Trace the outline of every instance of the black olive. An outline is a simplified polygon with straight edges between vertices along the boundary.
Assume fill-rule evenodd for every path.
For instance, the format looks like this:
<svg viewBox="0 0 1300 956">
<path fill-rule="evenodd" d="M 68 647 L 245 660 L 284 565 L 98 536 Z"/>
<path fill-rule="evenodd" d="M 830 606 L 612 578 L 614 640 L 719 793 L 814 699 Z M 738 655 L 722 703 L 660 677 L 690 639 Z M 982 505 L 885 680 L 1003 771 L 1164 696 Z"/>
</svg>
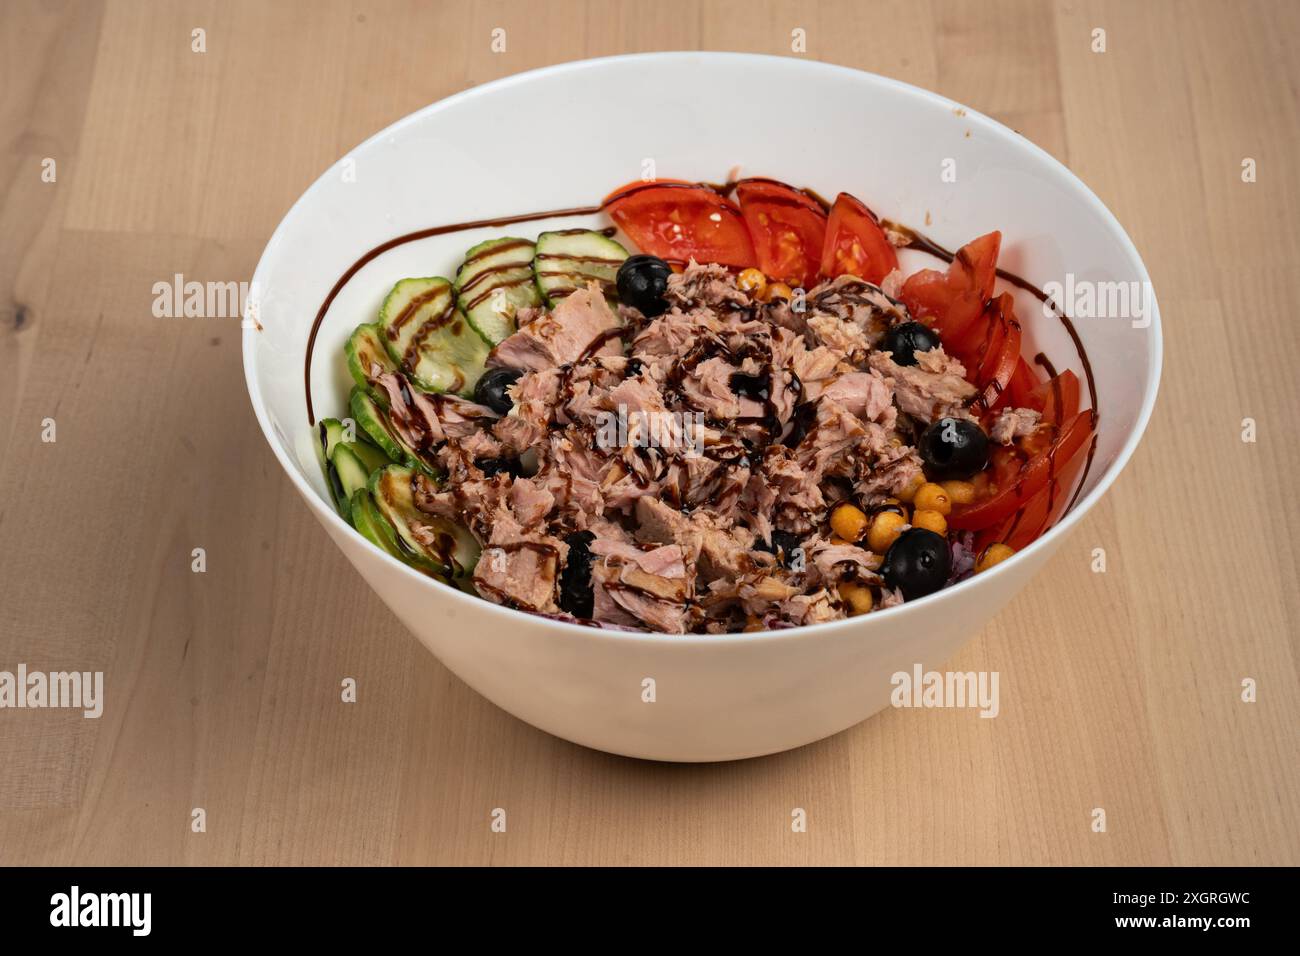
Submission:
<svg viewBox="0 0 1300 956">
<path fill-rule="evenodd" d="M 911 600 L 933 593 L 943 587 L 950 575 L 950 556 L 948 544 L 944 537 L 930 530 L 919 528 L 910 528 L 901 534 L 889 548 L 882 563 L 882 574 L 887 586 L 901 590 L 906 599 Z"/>
<path fill-rule="evenodd" d="M 506 390 L 522 376 L 522 372 L 514 369 L 499 367 L 487 370 L 479 379 L 474 388 L 474 401 L 504 415 L 511 411 L 513 403 Z"/>
<path fill-rule="evenodd" d="M 664 260 L 648 255 L 634 255 L 625 260 L 617 272 L 616 285 L 620 301 L 637 309 L 648 317 L 660 315 L 668 309 L 664 296 L 672 270 Z"/>
<path fill-rule="evenodd" d="M 592 557 L 589 547 L 595 536 L 591 531 L 581 531 L 570 534 L 564 539 L 569 548 L 567 559 L 560 580 L 560 595 L 559 604 L 561 609 L 578 618 L 588 618 L 592 616 L 594 599 L 591 582 Z"/>
<path fill-rule="evenodd" d="M 522 471 L 522 466 L 519 458 L 497 458 L 484 458 L 475 460 L 474 464 L 489 478 L 501 473 L 507 473 L 513 478 L 521 477 Z"/>
<path fill-rule="evenodd" d="M 899 366 L 910 366 L 918 364 L 914 352 L 932 350 L 941 344 L 939 336 L 930 328 L 919 322 L 912 321 L 897 325 L 888 330 L 879 344 L 878 350 L 892 352 L 892 361 Z"/>
<path fill-rule="evenodd" d="M 795 551 L 801 547 L 803 538 L 799 535 L 794 533 L 773 529 L 770 543 L 759 538 L 755 543 L 755 549 L 774 554 L 782 567 L 788 568 L 794 556 Z"/>
<path fill-rule="evenodd" d="M 943 418 L 929 425 L 921 435 L 918 445 L 918 450 L 924 463 L 927 476 L 934 480 L 967 479 L 981 472 L 989 461 L 988 437 L 977 423 L 967 419 Z"/>
</svg>

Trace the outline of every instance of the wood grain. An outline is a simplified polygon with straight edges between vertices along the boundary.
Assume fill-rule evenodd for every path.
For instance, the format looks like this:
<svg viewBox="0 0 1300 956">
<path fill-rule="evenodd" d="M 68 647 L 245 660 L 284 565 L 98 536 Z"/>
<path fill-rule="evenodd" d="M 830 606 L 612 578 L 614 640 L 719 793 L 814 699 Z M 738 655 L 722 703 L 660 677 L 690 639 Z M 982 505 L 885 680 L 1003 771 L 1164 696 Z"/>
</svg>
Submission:
<svg viewBox="0 0 1300 956">
<path fill-rule="evenodd" d="M 799 864 L 1300 864 L 1300 620 L 1297 498 L 1300 342 L 1293 307 L 1300 300 L 1296 5 L 1278 2 L 799 2 L 178 3 L 84 0 L 0 5 L 0 174 L 0 668 L 106 670 L 110 704 L 99 721 L 52 710 L 0 711 L 0 863 Z M 1162 395 L 1144 445 L 1108 497 L 1066 543 L 1050 568 L 951 663 L 1002 674 L 1002 716 L 990 722 L 959 711 L 888 712 L 830 740 L 773 758 L 716 766 L 658 766 L 590 752 L 530 729 L 475 695 L 418 646 L 333 549 L 285 481 L 247 409 L 234 319 L 158 320 L 150 313 L 154 281 L 247 279 L 275 223 L 320 170 L 373 131 L 432 100 L 490 79 L 549 63 L 621 52 L 697 48 L 803 55 L 916 82 L 996 116 L 1070 164 L 1116 213 L 1142 250 L 1162 299 L 1167 347 Z M 809 832 L 791 833 L 791 808 L 807 809 Z M 508 833 L 491 834 L 489 814 L 507 808 Z M 358 703 L 339 702 L 344 677 L 357 679 Z M 1107 809 L 1107 833 L 1091 832 L 1091 808 Z M 493 28 L 507 29 L 507 53 L 489 50 Z M 807 53 L 790 53 L 793 28 L 807 31 Z M 57 420 L 57 443 L 39 440 L 44 417 Z M 194 547 L 206 549 L 207 573 L 190 573 Z M 1239 700 L 1245 677 L 1258 681 L 1257 703 Z M 207 832 L 191 832 L 192 808 L 206 809 Z M 1257 421 L 1258 442 L 1240 441 L 1245 417 Z M 207 52 L 191 52 L 192 29 L 206 30 Z M 1244 158 L 1257 161 L 1258 182 L 1241 181 Z M 1107 572 L 1089 570 L 1096 547 L 1107 551 Z M 57 160 L 57 182 L 41 181 L 44 158 Z M 1093 29 L 1106 30 L 1107 52 L 1091 51 Z"/>
</svg>

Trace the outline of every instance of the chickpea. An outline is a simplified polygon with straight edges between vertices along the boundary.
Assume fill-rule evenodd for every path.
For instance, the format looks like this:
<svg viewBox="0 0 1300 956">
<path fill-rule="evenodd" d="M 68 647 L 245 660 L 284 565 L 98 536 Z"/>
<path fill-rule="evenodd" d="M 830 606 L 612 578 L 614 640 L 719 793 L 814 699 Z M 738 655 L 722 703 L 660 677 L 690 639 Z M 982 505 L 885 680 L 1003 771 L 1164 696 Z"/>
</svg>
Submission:
<svg viewBox="0 0 1300 956">
<path fill-rule="evenodd" d="M 856 542 L 861 538 L 868 525 L 868 519 L 865 513 L 852 504 L 844 503 L 836 507 L 831 516 L 830 522 L 832 530 L 841 538 L 849 542 Z"/>
<path fill-rule="evenodd" d="M 851 615 L 856 616 L 870 612 L 874 605 L 874 596 L 870 587 L 856 581 L 844 581 L 838 587 L 840 597 L 848 603 Z"/>
<path fill-rule="evenodd" d="M 902 502 L 911 503 L 914 499 L 916 493 L 925 483 L 924 476 L 918 473 L 911 480 L 904 489 L 899 492 L 897 496 Z"/>
<path fill-rule="evenodd" d="M 870 550 L 878 554 L 884 554 L 902 532 L 903 528 L 907 525 L 907 519 L 903 516 L 894 512 L 883 511 L 876 514 L 872 520 L 867 535 L 867 540 Z"/>
<path fill-rule="evenodd" d="M 793 295 L 792 290 L 789 285 L 781 282 L 770 283 L 766 288 L 765 294 L 761 297 L 763 301 L 770 301 L 774 299 L 783 299 L 788 301 Z"/>
<path fill-rule="evenodd" d="M 936 511 L 920 509 L 915 512 L 912 519 L 912 526 L 929 530 L 941 535 L 945 535 L 947 531 L 947 524 L 945 516 Z"/>
<path fill-rule="evenodd" d="M 979 573 L 1009 558 L 1015 553 L 1014 549 L 1003 543 L 999 542 L 989 545 L 978 557 L 975 567 L 975 572 Z"/>
<path fill-rule="evenodd" d="M 737 286 L 742 290 L 759 299 L 764 297 L 768 284 L 766 275 L 756 268 L 747 268 L 740 273 L 737 279 Z"/>
<path fill-rule="evenodd" d="M 967 505 L 972 503 L 976 496 L 976 488 L 971 482 L 958 480 L 948 480 L 940 484 L 948 494 L 953 503 L 959 505 Z"/>
<path fill-rule="evenodd" d="M 927 510 L 936 511 L 945 516 L 951 512 L 952 500 L 945 489 L 940 485 L 926 482 L 916 492 L 914 498 L 914 505 L 917 510 Z"/>
</svg>

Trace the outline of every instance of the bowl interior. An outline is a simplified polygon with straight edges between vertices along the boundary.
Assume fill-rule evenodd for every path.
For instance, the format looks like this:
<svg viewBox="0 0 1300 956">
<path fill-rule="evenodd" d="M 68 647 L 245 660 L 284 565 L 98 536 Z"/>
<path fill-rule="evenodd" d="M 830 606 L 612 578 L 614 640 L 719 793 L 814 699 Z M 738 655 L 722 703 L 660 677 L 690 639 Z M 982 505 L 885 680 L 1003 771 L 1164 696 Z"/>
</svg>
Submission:
<svg viewBox="0 0 1300 956">
<path fill-rule="evenodd" d="M 1120 283 L 1142 295 L 1149 324 L 1137 327 L 1131 316 L 1092 318 L 1076 314 L 1076 327 L 1090 358 L 1100 399 L 1099 446 L 1076 513 L 1111 481 L 1136 442 L 1153 402 L 1159 371 L 1159 322 L 1145 269 L 1129 239 L 1104 206 L 1063 166 L 1007 128 L 935 95 L 877 76 L 803 60 L 714 53 L 651 54 L 581 62 L 515 76 L 467 91 L 405 118 L 353 150 L 314 184 L 286 216 L 257 266 L 251 297 L 262 329 L 245 331 L 245 365 L 255 410 L 281 460 L 327 511 L 333 506 L 315 458 L 304 387 L 304 364 L 311 321 L 334 283 L 362 254 L 390 238 L 427 227 L 543 210 L 595 205 L 612 188 L 647 175 L 723 182 L 731 172 L 775 177 L 831 197 L 841 190 L 855 194 L 884 217 L 914 227 L 950 249 L 995 228 L 1004 234 L 1000 265 L 1041 287 L 1054 282 L 1078 290 L 1092 283 Z M 373 319 L 384 293 L 402 276 L 452 275 L 467 248 L 491 235 L 533 235 L 547 227 L 609 222 L 598 215 L 452 233 L 399 246 L 364 266 L 339 292 L 320 327 L 312 359 L 312 400 L 316 416 L 344 416 L 350 384 L 341 348 L 355 325 Z M 1029 355 L 1042 351 L 1058 369 L 1084 370 L 1066 330 L 1027 292 L 999 284 L 1015 295 Z M 787 126 L 750 122 L 749 102 L 763 104 L 766 117 L 791 117 Z M 940 263 L 918 251 L 901 255 L 904 271 Z"/>
</svg>

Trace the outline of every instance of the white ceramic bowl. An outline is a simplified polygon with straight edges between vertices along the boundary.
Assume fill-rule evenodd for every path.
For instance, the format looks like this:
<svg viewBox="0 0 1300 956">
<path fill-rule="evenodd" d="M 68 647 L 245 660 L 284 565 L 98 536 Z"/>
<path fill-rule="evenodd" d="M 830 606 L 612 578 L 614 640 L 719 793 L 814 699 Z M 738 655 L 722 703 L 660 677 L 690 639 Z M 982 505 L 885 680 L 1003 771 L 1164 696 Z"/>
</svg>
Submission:
<svg viewBox="0 0 1300 956">
<path fill-rule="evenodd" d="M 1081 319 L 1077 324 L 1095 369 L 1100 399 L 1099 445 L 1091 473 L 1076 507 L 1060 524 L 1008 562 L 933 596 L 861 618 L 785 631 L 724 636 L 629 634 L 570 625 L 509 610 L 434 582 L 373 548 L 335 513 L 314 454 L 303 387 L 305 349 L 311 320 L 334 282 L 365 251 L 394 236 L 435 225 L 596 204 L 607 191 L 640 176 L 651 161 L 658 176 L 720 181 L 738 164 L 744 174 L 775 177 L 829 196 L 848 190 L 890 219 L 918 227 L 951 248 L 996 227 L 1004 233 L 1002 266 L 1038 284 L 1077 279 L 1150 283 L 1129 236 L 1092 192 L 1050 156 L 1001 124 L 928 92 L 871 74 L 793 58 L 691 52 L 639 55 L 571 63 L 506 78 L 448 98 L 403 119 L 355 149 L 309 188 L 281 222 L 256 269 L 253 297 L 262 329 L 244 332 L 244 362 L 251 401 L 270 446 L 308 506 L 361 575 L 428 649 L 469 685 L 507 711 L 543 730 L 584 745 L 629 756 L 678 761 L 726 760 L 783 751 L 834 734 L 887 706 L 894 672 L 940 665 L 1028 582 L 1110 485 L 1135 448 L 1154 404 L 1162 356 L 1158 313 L 1144 330 L 1123 319 Z M 343 342 L 358 322 L 371 320 L 385 291 L 401 276 L 452 273 L 465 248 L 501 230 L 483 229 L 404 244 L 367 265 L 342 289 L 322 324 L 313 360 L 312 396 L 317 416 L 343 416 L 349 383 L 342 355 Z M 1029 349 L 1042 349 L 1062 368 L 1082 370 L 1069 339 L 1028 294 L 1016 294 Z M 910 251 L 902 257 L 905 272 L 932 261 Z M 645 678 L 655 680 L 655 703 L 642 701 Z M 530 223 L 510 230 L 530 236 L 550 223 Z"/>
</svg>

